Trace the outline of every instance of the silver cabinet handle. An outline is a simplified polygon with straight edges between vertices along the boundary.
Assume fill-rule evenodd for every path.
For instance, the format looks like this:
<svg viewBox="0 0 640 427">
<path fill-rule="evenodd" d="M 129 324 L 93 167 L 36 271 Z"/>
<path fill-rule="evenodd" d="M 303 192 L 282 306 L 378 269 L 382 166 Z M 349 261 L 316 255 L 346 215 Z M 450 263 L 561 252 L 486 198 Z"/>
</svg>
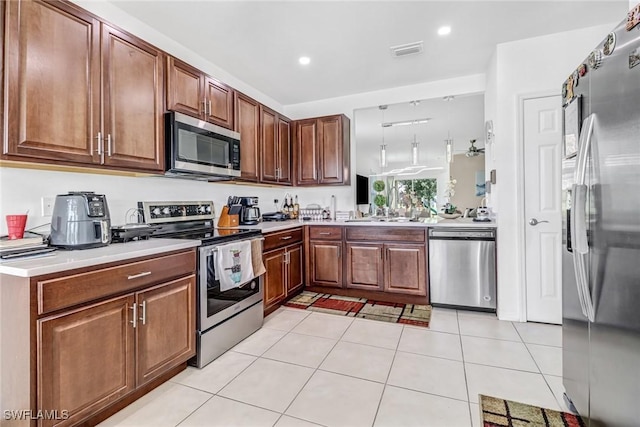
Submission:
<svg viewBox="0 0 640 427">
<path fill-rule="evenodd" d="M 281 240 L 287 240 L 292 239 L 292 236 L 284 236 L 286 237 L 281 237 Z"/>
<path fill-rule="evenodd" d="M 111 157 L 112 155 L 112 138 L 111 134 L 108 134 L 107 137 L 107 156 Z"/>
<path fill-rule="evenodd" d="M 103 153 L 103 148 L 102 141 L 103 143 L 102 133 L 100 132 L 98 132 L 96 137 L 97 141 L 97 149 L 96 151 L 98 155 L 102 155 Z"/>
<path fill-rule="evenodd" d="M 146 323 L 146 301 L 143 301 L 140 305 L 142 313 L 140 318 L 138 319 L 141 320 L 143 325 L 147 324 Z"/>
<path fill-rule="evenodd" d="M 130 309 L 133 311 L 132 316 L 132 320 L 130 320 L 130 323 L 132 323 L 134 329 L 136 328 L 137 320 L 137 304 L 134 303 Z"/>
<path fill-rule="evenodd" d="M 130 280 L 136 279 L 142 277 L 147 276 L 153 274 L 149 271 L 145 271 L 147 272 L 142 272 L 137 274 L 131 275 L 128 276 L 127 279 Z"/>
<path fill-rule="evenodd" d="M 207 102 L 208 106 L 208 110 L 207 114 L 210 115 L 211 115 L 212 111 L 211 106 L 211 102 L 210 98 Z"/>
<path fill-rule="evenodd" d="M 203 101 L 201 101 L 202 105 L 202 110 L 204 115 L 206 116 L 207 114 L 207 106 L 206 99 L 203 99 Z"/>
<path fill-rule="evenodd" d="M 535 226 L 541 223 L 547 223 L 550 222 L 545 220 L 539 221 L 535 218 L 532 218 L 529 220 L 529 224 L 532 226 Z"/>
<path fill-rule="evenodd" d="M 331 235 L 331 232 L 319 232 L 319 235 Z"/>
</svg>

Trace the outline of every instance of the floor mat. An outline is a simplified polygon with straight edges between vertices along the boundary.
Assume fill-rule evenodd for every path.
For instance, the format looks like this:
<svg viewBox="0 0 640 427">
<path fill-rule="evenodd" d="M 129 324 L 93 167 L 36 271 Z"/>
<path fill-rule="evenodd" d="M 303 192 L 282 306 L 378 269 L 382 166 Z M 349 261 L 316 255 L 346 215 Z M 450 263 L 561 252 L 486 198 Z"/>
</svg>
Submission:
<svg viewBox="0 0 640 427">
<path fill-rule="evenodd" d="M 484 427 L 505 427 L 536 426 L 559 427 L 585 427 L 584 423 L 580 417 L 570 413 L 556 411 L 526 404 L 483 395 L 479 395 L 481 416 Z"/>
<path fill-rule="evenodd" d="M 290 307 L 338 315 L 384 321 L 394 323 L 407 324 L 424 327 L 428 327 L 431 315 L 431 306 L 383 302 L 365 299 L 304 291 L 288 301 L 284 305 Z"/>
</svg>

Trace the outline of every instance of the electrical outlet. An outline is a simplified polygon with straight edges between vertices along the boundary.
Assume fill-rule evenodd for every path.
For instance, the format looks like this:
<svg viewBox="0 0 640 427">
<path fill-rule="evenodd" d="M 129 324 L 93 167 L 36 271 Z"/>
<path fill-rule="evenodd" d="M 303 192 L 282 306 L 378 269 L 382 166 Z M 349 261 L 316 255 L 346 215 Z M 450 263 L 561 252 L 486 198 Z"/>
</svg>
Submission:
<svg viewBox="0 0 640 427">
<path fill-rule="evenodd" d="M 55 199 L 54 197 L 42 197 L 41 200 L 42 216 L 52 216 L 54 203 Z"/>
</svg>

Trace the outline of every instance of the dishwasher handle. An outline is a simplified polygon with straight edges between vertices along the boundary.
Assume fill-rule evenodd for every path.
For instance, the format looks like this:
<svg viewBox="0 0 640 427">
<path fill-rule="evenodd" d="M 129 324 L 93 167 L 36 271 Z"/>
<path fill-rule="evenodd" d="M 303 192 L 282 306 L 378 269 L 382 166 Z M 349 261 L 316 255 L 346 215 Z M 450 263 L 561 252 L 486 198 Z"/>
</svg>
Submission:
<svg viewBox="0 0 640 427">
<path fill-rule="evenodd" d="M 480 229 L 476 230 L 462 229 L 450 229 L 446 230 L 442 229 L 430 228 L 428 234 L 430 240 L 495 240 L 496 236 L 496 233 L 494 229 Z"/>
</svg>

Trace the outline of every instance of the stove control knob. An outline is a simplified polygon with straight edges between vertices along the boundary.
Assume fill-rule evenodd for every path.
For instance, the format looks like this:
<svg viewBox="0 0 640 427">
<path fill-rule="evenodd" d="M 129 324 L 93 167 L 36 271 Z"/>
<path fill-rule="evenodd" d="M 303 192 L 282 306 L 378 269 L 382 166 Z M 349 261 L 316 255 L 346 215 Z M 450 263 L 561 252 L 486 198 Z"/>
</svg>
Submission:
<svg viewBox="0 0 640 427">
<path fill-rule="evenodd" d="M 198 207 L 198 211 L 201 213 L 205 213 L 206 211 L 206 207 L 203 205 L 202 205 Z"/>
<path fill-rule="evenodd" d="M 209 205 L 206 206 L 206 211 L 207 213 L 211 213 L 211 206 Z"/>
<path fill-rule="evenodd" d="M 169 215 L 170 213 L 171 212 L 169 207 L 166 207 L 162 209 L 162 213 L 166 215 Z"/>
<path fill-rule="evenodd" d="M 152 212 L 151 213 L 155 216 L 157 216 L 161 214 L 161 212 L 160 208 L 156 208 L 158 207 L 154 208 Z"/>
</svg>

